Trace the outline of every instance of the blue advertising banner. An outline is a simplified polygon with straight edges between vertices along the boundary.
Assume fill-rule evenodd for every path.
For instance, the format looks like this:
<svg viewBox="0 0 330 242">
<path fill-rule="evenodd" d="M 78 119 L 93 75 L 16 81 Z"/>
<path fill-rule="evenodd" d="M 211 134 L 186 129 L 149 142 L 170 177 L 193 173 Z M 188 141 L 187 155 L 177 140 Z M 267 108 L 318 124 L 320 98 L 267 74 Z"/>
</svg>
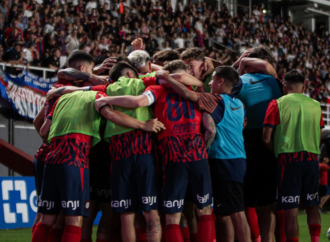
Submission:
<svg viewBox="0 0 330 242">
<path fill-rule="evenodd" d="M 35 218 L 37 211 L 35 182 L 33 177 L 0 177 L 1 194 L 0 197 L 0 229 L 30 228 L 32 228 Z M 94 222 L 94 226 L 98 224 L 101 216 L 101 212 L 100 211 L 97 217 Z"/>
<path fill-rule="evenodd" d="M 42 78 L 35 75 L 31 73 L 24 69 L 17 77 L 13 77 L 0 69 L 0 95 L 11 103 L 14 109 L 22 116 L 30 119 L 34 119 L 46 100 L 46 94 L 53 84 L 57 81 L 57 77 L 51 78 Z"/>
</svg>

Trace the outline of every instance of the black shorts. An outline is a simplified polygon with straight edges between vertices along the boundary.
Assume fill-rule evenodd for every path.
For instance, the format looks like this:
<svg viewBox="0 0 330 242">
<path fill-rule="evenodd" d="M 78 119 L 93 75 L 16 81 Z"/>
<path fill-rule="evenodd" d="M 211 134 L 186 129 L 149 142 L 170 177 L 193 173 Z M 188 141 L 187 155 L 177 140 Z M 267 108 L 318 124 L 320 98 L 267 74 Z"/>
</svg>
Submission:
<svg viewBox="0 0 330 242">
<path fill-rule="evenodd" d="M 244 205 L 243 184 L 238 182 L 231 181 L 219 180 L 215 183 L 213 179 L 213 195 L 214 199 L 213 204 L 213 212 L 216 214 L 222 215 L 224 216 L 244 211 L 245 209 Z"/>
<path fill-rule="evenodd" d="M 109 164 L 102 164 L 90 162 L 90 198 L 91 202 L 92 200 L 96 201 L 100 203 L 111 203 L 111 196 L 110 198 L 111 190 L 111 183 L 110 170 L 111 168 Z"/>
<path fill-rule="evenodd" d="M 317 155 L 312 154 L 305 152 L 296 152 L 298 153 L 282 154 L 278 155 L 277 166 L 277 210 L 298 208 L 301 200 L 306 208 L 318 205 L 320 204 L 319 196 L 319 169 Z"/>
<path fill-rule="evenodd" d="M 81 216 L 88 217 L 89 215 L 90 196 L 89 189 L 89 169 L 59 164 L 45 164 L 44 169 L 44 173 L 40 198 L 38 202 L 39 213 L 57 215 L 62 211 L 64 216 Z"/>
<path fill-rule="evenodd" d="M 111 173 L 111 211 L 114 213 L 118 213 L 137 212 L 141 203 L 142 211 L 158 210 L 159 196 L 158 172 L 154 155 L 136 155 L 113 162 Z"/>
<path fill-rule="evenodd" d="M 209 167 L 208 160 L 199 160 L 191 162 L 180 162 L 168 161 L 165 166 L 163 180 L 163 192 L 162 196 L 163 202 L 163 206 L 162 211 L 166 214 L 172 214 L 184 211 L 183 210 L 183 206 L 185 201 L 186 193 L 188 196 L 192 195 L 192 200 L 198 209 L 202 209 L 212 204 L 212 195 L 210 171 Z M 189 187 L 189 191 L 187 194 L 186 192 Z"/>
<path fill-rule="evenodd" d="M 216 214 L 222 215 L 224 216 L 243 211 L 245 210 L 244 203 L 243 183 L 239 182 L 223 180 L 221 178 L 218 171 L 220 167 L 217 164 L 222 161 L 217 160 L 209 159 L 211 175 L 213 194 L 213 212 Z"/>
<path fill-rule="evenodd" d="M 276 159 L 274 154 L 267 150 L 264 146 L 262 142 L 262 129 L 252 129 L 250 130 L 245 130 L 244 132 L 247 167 L 246 174 L 244 180 L 244 202 L 246 207 L 254 207 L 258 206 L 261 207 L 275 203 L 276 199 Z"/>
<path fill-rule="evenodd" d="M 327 185 L 319 185 L 319 192 L 320 198 L 324 196 L 330 195 L 329 194 L 329 186 Z"/>
</svg>

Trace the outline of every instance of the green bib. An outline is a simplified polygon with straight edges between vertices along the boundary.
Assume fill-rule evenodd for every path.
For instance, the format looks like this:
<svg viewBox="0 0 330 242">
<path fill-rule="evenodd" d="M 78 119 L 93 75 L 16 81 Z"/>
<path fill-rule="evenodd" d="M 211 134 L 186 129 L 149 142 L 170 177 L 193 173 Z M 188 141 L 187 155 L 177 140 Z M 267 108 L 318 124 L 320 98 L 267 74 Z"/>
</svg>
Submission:
<svg viewBox="0 0 330 242">
<path fill-rule="evenodd" d="M 137 96 L 141 94 L 145 91 L 145 85 L 141 79 L 135 79 L 131 78 L 121 77 L 118 81 L 112 84 L 107 87 L 106 92 L 108 96 L 119 96 L 128 95 Z M 126 108 L 117 106 L 114 106 L 114 109 L 122 112 L 138 120 L 143 121 L 147 121 L 155 117 L 151 107 L 130 108 Z M 106 140 L 112 136 L 117 135 L 128 132 L 134 130 L 134 129 L 114 124 L 113 122 L 107 121 L 104 138 Z"/>
<path fill-rule="evenodd" d="M 93 146 L 100 141 L 99 127 L 100 129 L 101 116 L 97 112 L 94 106 L 96 91 L 77 91 L 72 93 L 64 95 L 60 98 L 55 108 L 49 135 L 48 140 L 50 142 L 52 138 L 72 133 L 77 133 L 91 136 L 93 141 Z"/>
<path fill-rule="evenodd" d="M 210 93 L 211 92 L 211 88 L 210 88 L 209 84 L 213 77 L 212 75 L 214 74 L 211 74 L 207 76 L 206 77 L 204 81 L 204 85 L 205 91 L 206 93 Z M 198 88 L 194 86 L 194 87 L 191 88 L 194 90 L 195 90 Z"/>
<path fill-rule="evenodd" d="M 209 84 L 211 81 L 213 76 L 212 75 L 214 74 L 209 74 L 211 75 L 206 76 L 204 84 L 205 91 L 206 93 L 210 93 L 211 92 L 211 88 L 210 88 Z"/>
<path fill-rule="evenodd" d="M 148 77 L 155 77 L 156 75 L 156 71 L 152 72 L 147 74 L 139 75 L 139 78 Z"/>
<path fill-rule="evenodd" d="M 320 103 L 302 94 L 294 93 L 296 94 L 289 94 L 277 99 L 280 119 L 280 125 L 276 126 L 274 136 L 274 149 L 276 157 L 282 153 L 290 153 L 306 151 L 316 154 L 320 154 L 319 144 L 320 146 L 320 126 L 321 110 Z"/>
</svg>

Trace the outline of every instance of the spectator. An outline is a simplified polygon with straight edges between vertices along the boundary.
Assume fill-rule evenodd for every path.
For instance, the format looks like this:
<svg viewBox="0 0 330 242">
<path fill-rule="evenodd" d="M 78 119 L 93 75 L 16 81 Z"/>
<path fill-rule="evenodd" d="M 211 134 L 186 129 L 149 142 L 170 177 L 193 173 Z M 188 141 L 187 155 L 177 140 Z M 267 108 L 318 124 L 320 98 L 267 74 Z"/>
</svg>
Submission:
<svg viewBox="0 0 330 242">
<path fill-rule="evenodd" d="M 91 0 L 87 3 L 86 8 L 86 13 L 87 15 L 91 15 L 92 13 L 92 9 L 96 9 L 97 7 L 97 2 L 95 0 Z"/>
<path fill-rule="evenodd" d="M 77 38 L 77 30 L 75 29 L 73 29 L 70 35 L 67 36 L 65 40 L 66 44 L 66 49 L 67 55 L 70 55 L 71 52 L 79 48 L 79 44 L 80 44 Z"/>
<path fill-rule="evenodd" d="M 60 61 L 59 59 L 61 55 L 61 52 L 59 48 L 55 48 L 51 50 L 51 55 L 44 60 L 43 66 L 44 66 L 51 69 L 58 70 L 60 67 Z M 53 76 L 53 73 L 50 74 Z"/>
<path fill-rule="evenodd" d="M 8 9 L 6 5 L 6 1 L 2 1 L 0 5 L 0 11 L 2 19 L 2 22 L 6 22 L 6 18 L 8 13 Z"/>
<path fill-rule="evenodd" d="M 176 48 L 184 48 L 184 41 L 182 37 L 183 37 L 183 33 L 182 32 L 180 37 L 178 37 L 178 36 L 175 32 L 173 36 L 174 40 L 175 45 L 176 43 Z"/>
<path fill-rule="evenodd" d="M 103 36 L 102 39 L 102 43 L 99 44 L 99 48 L 102 52 L 103 49 L 108 50 L 109 50 L 109 45 L 110 47 L 109 43 L 109 39 L 105 36 Z"/>
<path fill-rule="evenodd" d="M 18 64 L 20 63 L 21 55 L 21 48 L 22 44 L 19 42 L 14 42 L 10 48 L 6 51 L 3 58 L 5 62 L 8 62 L 12 64 Z"/>
<path fill-rule="evenodd" d="M 26 59 L 29 64 L 31 64 L 33 60 L 38 58 L 36 55 L 34 59 L 34 57 L 35 45 L 33 42 L 29 42 L 26 47 L 23 51 L 23 58 Z"/>
</svg>

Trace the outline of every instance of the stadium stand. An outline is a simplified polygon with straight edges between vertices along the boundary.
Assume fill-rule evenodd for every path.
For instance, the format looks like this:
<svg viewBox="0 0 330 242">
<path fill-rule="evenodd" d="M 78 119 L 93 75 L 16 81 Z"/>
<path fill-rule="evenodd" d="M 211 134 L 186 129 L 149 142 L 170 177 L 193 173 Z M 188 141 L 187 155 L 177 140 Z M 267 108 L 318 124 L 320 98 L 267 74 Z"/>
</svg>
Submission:
<svg viewBox="0 0 330 242">
<path fill-rule="evenodd" d="M 160 1 L 156 4 L 152 1 L 105 1 L 88 0 L 60 1 L 15 1 L 3 1 L 0 9 L 2 14 L 0 47 L 0 60 L 17 64 L 28 63 L 32 65 L 47 67 L 57 70 L 64 65 L 67 55 L 76 49 L 83 50 L 94 57 L 102 53 L 114 57 L 120 54 L 129 54 L 133 49 L 131 42 L 139 36 L 144 39 L 146 49 L 151 56 L 159 50 L 189 47 L 199 47 L 203 49 L 206 55 L 223 63 L 229 65 L 235 62 L 238 55 L 248 48 L 263 44 L 270 47 L 277 62 L 277 73 L 279 78 L 292 69 L 298 69 L 304 74 L 306 87 L 305 94 L 321 102 L 328 102 L 330 93 L 329 72 L 329 38 L 324 29 L 318 29 L 313 33 L 306 30 L 302 23 L 298 24 L 293 23 L 290 18 L 285 19 L 269 14 L 264 15 L 261 6 L 253 6 L 251 19 L 246 8 L 232 17 L 224 3 L 220 12 L 216 11 L 206 2 L 194 4 L 189 1 L 185 7 L 180 0 L 175 13 L 169 1 Z M 61 50 L 61 55 L 55 50 Z"/>
</svg>

